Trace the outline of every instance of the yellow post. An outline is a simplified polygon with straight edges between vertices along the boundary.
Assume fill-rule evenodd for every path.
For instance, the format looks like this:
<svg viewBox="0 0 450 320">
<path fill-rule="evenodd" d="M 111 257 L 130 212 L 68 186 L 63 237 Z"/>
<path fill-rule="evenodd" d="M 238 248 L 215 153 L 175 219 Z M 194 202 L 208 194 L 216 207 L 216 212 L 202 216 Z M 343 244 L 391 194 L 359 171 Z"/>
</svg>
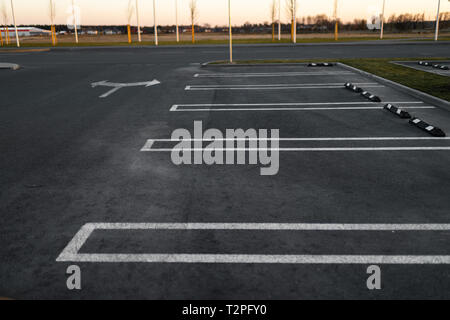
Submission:
<svg viewBox="0 0 450 320">
<path fill-rule="evenodd" d="M 195 27 L 193 23 L 192 28 L 192 42 L 194 45 L 195 41 Z"/>
<path fill-rule="evenodd" d="M 132 43 L 131 34 L 131 28 L 129 24 L 127 26 L 128 39 L 128 43 L 130 44 Z"/>
<path fill-rule="evenodd" d="M 338 21 L 336 19 L 335 30 L 335 41 L 338 41 L 339 37 L 338 36 L 338 27 L 339 29 L 338 25 Z"/>
<path fill-rule="evenodd" d="M 51 29 L 52 44 L 54 47 L 56 43 L 55 42 L 56 35 L 55 34 L 55 29 L 53 25 L 52 24 Z"/>
<path fill-rule="evenodd" d="M 10 43 L 9 30 L 8 26 L 6 26 L 6 44 L 9 45 Z"/>
<path fill-rule="evenodd" d="M 339 27 L 338 10 L 338 0 L 335 0 L 334 5 L 334 10 L 335 28 L 335 41 L 338 41 L 339 36 L 338 35 Z"/>
<path fill-rule="evenodd" d="M 2 34 L 2 30 L 0 30 L 0 38 L 1 46 L 3 46 L 4 45 L 3 40 Z"/>
</svg>

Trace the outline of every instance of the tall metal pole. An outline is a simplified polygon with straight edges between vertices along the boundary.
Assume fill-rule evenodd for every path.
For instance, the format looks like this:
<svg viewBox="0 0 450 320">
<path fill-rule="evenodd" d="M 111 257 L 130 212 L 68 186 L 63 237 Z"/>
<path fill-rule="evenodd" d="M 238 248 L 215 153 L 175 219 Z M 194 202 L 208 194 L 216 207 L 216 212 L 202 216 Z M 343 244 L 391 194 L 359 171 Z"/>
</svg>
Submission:
<svg viewBox="0 0 450 320">
<path fill-rule="evenodd" d="M 176 10 L 176 37 L 178 43 L 180 41 L 179 32 L 178 15 L 178 0 L 175 0 Z"/>
<path fill-rule="evenodd" d="M 232 39 L 232 33 L 231 16 L 231 0 L 228 0 L 229 4 L 229 38 L 229 43 L 230 59 L 230 63 L 233 63 L 233 56 Z"/>
<path fill-rule="evenodd" d="M 158 32 L 157 28 L 156 13 L 156 6 L 155 2 L 157 1 L 153 0 L 153 6 L 154 22 L 154 28 L 155 40 L 155 44 L 157 47 L 159 43 L 158 42 Z"/>
<path fill-rule="evenodd" d="M 296 43 L 297 41 L 297 30 L 296 15 L 297 7 L 296 9 L 297 0 L 294 0 L 293 7 L 293 38 L 293 42 Z"/>
<path fill-rule="evenodd" d="M 380 39 L 383 39 L 384 35 L 384 28 L 385 12 L 385 4 L 386 0 L 383 0 L 383 4 L 381 18 L 381 28 Z"/>
<path fill-rule="evenodd" d="M 335 28 L 335 41 L 338 41 L 339 37 L 338 34 L 339 30 L 338 13 L 338 0 L 335 0 L 334 9 Z"/>
<path fill-rule="evenodd" d="M 78 44 L 79 42 L 78 35 L 77 22 L 75 10 L 74 0 L 72 0 L 72 12 L 74 21 L 75 35 L 76 43 Z"/>
<path fill-rule="evenodd" d="M 136 0 L 136 13 L 138 29 L 138 41 L 140 42 L 142 41 L 141 36 L 140 20 L 139 17 L 139 9 L 138 0 Z"/>
<path fill-rule="evenodd" d="M 440 0 L 438 0 L 438 5 L 436 21 L 436 26 L 435 37 L 435 41 L 438 41 L 439 33 L 439 28 L 440 12 Z"/>
<path fill-rule="evenodd" d="M 13 0 L 11 0 L 11 4 L 13 20 L 15 28 L 16 39 L 17 47 L 20 47 L 20 42 L 19 38 L 18 31 L 16 23 L 15 14 L 14 9 Z"/>
<path fill-rule="evenodd" d="M 278 22 L 278 41 L 282 40 L 281 39 L 281 0 L 279 0 L 278 9 L 279 9 Z"/>
</svg>

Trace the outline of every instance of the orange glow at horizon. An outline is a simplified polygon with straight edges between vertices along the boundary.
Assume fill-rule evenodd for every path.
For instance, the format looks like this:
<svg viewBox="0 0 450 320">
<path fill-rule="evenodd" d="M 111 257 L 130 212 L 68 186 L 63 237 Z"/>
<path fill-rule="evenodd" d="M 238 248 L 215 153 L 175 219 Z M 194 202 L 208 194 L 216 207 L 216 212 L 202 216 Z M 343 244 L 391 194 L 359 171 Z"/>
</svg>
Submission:
<svg viewBox="0 0 450 320">
<path fill-rule="evenodd" d="M 75 0 L 81 11 L 81 24 L 90 25 L 123 25 L 127 23 L 128 0 Z M 239 25 L 247 22 L 254 23 L 261 23 L 270 21 L 270 7 L 272 0 L 232 0 L 232 24 Z M 14 0 L 17 22 L 19 24 L 49 24 L 49 0 Z M 351 21 L 355 19 L 366 19 L 374 14 L 380 14 L 383 0 L 339 0 L 339 7 L 338 14 L 342 21 Z M 437 0 L 386 0 L 386 17 L 396 14 L 405 13 L 424 13 L 427 20 L 435 20 L 437 8 Z M 227 25 L 227 10 L 228 0 L 197 0 L 199 11 L 198 24 Z M 298 0 L 298 18 L 322 14 L 332 16 L 334 0 L 315 0 L 313 4 L 306 0 Z M 157 25 L 175 25 L 175 0 L 156 0 L 157 6 Z M 140 17 L 142 25 L 153 26 L 153 0 L 139 0 Z M 71 0 L 55 0 L 57 8 L 56 24 L 66 24 L 70 18 L 70 11 Z M 179 6 L 179 23 L 185 25 L 189 24 L 188 0 L 178 0 Z M 282 8 L 281 22 L 287 22 L 288 20 L 285 8 L 285 0 L 281 0 Z M 450 11 L 450 2 L 441 0 L 441 12 Z M 9 1 L 1 0 L 0 1 L 10 13 Z M 132 24 L 136 23 L 136 17 L 132 16 Z"/>
</svg>

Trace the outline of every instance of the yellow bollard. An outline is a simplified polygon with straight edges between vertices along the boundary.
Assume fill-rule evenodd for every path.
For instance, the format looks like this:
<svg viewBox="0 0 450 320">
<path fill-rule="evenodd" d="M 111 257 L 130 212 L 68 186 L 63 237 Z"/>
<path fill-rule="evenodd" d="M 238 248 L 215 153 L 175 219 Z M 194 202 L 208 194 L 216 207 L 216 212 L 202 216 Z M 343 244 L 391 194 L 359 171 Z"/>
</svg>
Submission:
<svg viewBox="0 0 450 320">
<path fill-rule="evenodd" d="M 10 43 L 9 30 L 8 26 L 6 26 L 6 44 L 9 45 Z"/>
<path fill-rule="evenodd" d="M 275 25 L 276 24 L 272 23 L 272 42 L 276 41 L 275 40 Z"/>
<path fill-rule="evenodd" d="M 51 29 L 52 44 L 54 47 L 55 45 L 55 36 L 54 31 L 54 27 L 52 24 Z"/>
<path fill-rule="evenodd" d="M 339 39 L 338 32 L 339 28 L 338 25 L 339 25 L 338 21 L 336 21 L 335 28 L 335 41 L 338 41 Z"/>
<path fill-rule="evenodd" d="M 192 42 L 194 45 L 195 41 L 195 27 L 193 23 L 192 28 Z"/>
<path fill-rule="evenodd" d="M 132 43 L 131 32 L 131 28 L 129 24 L 127 26 L 128 42 L 130 44 Z"/>
<path fill-rule="evenodd" d="M 1 46 L 3 46 L 4 45 L 3 40 L 2 32 L 4 31 L 0 30 L 0 38 Z"/>
</svg>

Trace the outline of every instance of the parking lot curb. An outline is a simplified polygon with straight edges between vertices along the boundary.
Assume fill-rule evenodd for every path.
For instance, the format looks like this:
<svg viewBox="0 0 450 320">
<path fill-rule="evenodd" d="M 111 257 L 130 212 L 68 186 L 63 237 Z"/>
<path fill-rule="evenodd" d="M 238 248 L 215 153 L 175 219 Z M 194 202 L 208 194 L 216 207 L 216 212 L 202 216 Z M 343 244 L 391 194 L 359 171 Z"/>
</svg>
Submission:
<svg viewBox="0 0 450 320">
<path fill-rule="evenodd" d="M 403 119 L 410 119 L 412 118 L 410 114 L 407 112 L 391 104 L 386 104 L 384 107 L 384 109 L 389 111 L 394 114 Z"/>
<path fill-rule="evenodd" d="M 447 101 L 408 87 L 393 81 L 375 75 L 371 73 L 367 72 L 361 70 L 339 62 L 338 65 L 346 69 L 360 74 L 378 81 L 384 84 L 384 85 L 392 87 L 402 92 L 413 96 L 423 101 L 437 106 L 450 111 L 450 103 Z"/>
<path fill-rule="evenodd" d="M 20 65 L 16 64 L 8 63 L 0 63 L 0 69 L 5 69 L 16 70 L 20 69 Z"/>
<path fill-rule="evenodd" d="M 444 137 L 447 135 L 441 129 L 433 126 L 418 118 L 414 118 L 409 121 L 412 125 L 413 125 L 424 131 L 428 132 L 431 135 L 437 137 Z"/>
</svg>

